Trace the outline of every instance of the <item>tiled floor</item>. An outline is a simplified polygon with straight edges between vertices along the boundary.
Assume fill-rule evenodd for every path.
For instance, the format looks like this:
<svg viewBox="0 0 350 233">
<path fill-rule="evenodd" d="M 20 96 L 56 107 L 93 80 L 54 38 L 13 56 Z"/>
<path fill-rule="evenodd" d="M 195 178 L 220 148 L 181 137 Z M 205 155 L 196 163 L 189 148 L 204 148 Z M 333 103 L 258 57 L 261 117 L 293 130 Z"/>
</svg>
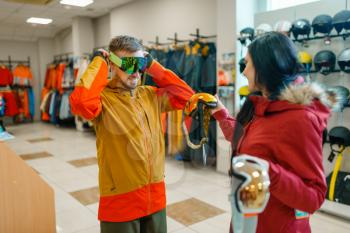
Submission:
<svg viewBox="0 0 350 233">
<path fill-rule="evenodd" d="M 97 219 L 98 201 L 98 170 L 96 157 L 95 136 L 91 133 L 82 133 L 73 129 L 59 128 L 52 125 L 40 123 L 6 127 L 16 138 L 6 143 L 31 166 L 36 170 L 43 179 L 51 185 L 55 192 L 57 233 L 99 233 L 99 227 Z M 167 200 L 169 212 L 167 220 L 169 233 L 228 233 L 230 217 L 230 206 L 228 202 L 229 182 L 227 176 L 206 168 L 194 167 L 189 164 L 176 161 L 172 158 L 167 158 L 166 165 Z M 350 221 L 333 217 L 324 213 L 318 212 L 311 217 L 312 233 L 341 233 L 350 232 Z M 187 215 L 180 213 L 187 211 Z"/>
</svg>

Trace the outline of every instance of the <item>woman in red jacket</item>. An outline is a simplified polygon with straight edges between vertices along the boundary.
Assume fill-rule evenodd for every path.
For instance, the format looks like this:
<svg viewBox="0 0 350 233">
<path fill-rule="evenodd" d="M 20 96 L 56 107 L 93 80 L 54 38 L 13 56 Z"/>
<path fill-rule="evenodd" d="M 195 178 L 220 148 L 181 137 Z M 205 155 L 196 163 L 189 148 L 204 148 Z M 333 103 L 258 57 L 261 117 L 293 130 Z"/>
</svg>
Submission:
<svg viewBox="0 0 350 233">
<path fill-rule="evenodd" d="M 326 126 L 330 112 L 330 108 L 334 103 L 334 95 L 325 91 L 318 84 L 303 83 L 303 78 L 297 75 L 301 66 L 298 60 L 295 46 L 289 38 L 277 32 L 272 32 L 259 37 L 250 44 L 245 59 L 246 66 L 243 73 L 248 80 L 248 86 L 251 93 L 242 107 L 236 118 L 230 117 L 227 110 L 220 102 L 218 107 L 211 112 L 219 123 L 226 139 L 232 141 L 233 155 L 247 154 L 264 159 L 269 162 L 270 190 L 271 195 L 265 210 L 258 217 L 257 233 L 310 233 L 309 215 L 319 209 L 325 198 L 326 186 L 322 162 L 322 133 Z"/>
</svg>

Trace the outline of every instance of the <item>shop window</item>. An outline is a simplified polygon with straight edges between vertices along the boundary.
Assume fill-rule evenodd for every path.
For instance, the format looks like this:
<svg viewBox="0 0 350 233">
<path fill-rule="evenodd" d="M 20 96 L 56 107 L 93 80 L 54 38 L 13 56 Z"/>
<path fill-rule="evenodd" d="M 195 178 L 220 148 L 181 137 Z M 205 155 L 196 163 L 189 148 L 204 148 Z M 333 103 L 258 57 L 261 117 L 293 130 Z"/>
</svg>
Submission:
<svg viewBox="0 0 350 233">
<path fill-rule="evenodd" d="M 268 4 L 267 7 L 269 11 L 272 10 L 277 10 L 283 8 L 292 7 L 298 5 L 314 2 L 319 1 L 321 0 L 268 0 Z"/>
</svg>

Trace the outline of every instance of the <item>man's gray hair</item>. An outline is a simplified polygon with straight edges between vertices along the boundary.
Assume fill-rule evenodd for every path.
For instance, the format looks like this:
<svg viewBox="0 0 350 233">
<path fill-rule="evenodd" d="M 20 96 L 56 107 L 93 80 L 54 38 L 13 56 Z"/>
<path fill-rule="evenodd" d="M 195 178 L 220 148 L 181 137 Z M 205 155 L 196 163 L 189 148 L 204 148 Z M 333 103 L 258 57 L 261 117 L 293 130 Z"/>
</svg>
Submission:
<svg viewBox="0 0 350 233">
<path fill-rule="evenodd" d="M 115 52 L 120 51 L 135 52 L 140 50 L 144 50 L 143 46 L 142 45 L 139 40 L 135 38 L 130 36 L 123 35 L 121 36 L 117 36 L 112 39 L 109 45 L 109 51 Z"/>
</svg>

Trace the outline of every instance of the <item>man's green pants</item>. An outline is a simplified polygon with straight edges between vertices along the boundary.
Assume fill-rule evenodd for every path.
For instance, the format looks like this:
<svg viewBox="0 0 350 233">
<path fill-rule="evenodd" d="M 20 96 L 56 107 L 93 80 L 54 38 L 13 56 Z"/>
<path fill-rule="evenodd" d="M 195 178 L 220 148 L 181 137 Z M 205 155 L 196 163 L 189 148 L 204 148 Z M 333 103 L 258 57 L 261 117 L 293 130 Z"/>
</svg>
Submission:
<svg viewBox="0 0 350 233">
<path fill-rule="evenodd" d="M 101 233 L 167 233 L 166 214 L 166 209 L 163 210 L 147 216 L 132 221 L 124 222 L 103 222 L 101 221 L 100 225 Z"/>
</svg>

